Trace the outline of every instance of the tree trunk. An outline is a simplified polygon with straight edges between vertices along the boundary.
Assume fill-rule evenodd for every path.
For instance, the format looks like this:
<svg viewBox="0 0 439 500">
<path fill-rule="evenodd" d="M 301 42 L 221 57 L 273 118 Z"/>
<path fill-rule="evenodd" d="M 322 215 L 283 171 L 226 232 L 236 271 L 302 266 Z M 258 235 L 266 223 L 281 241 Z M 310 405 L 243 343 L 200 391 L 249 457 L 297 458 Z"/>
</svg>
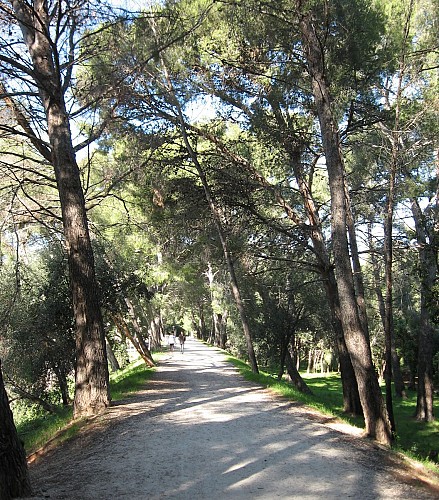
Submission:
<svg viewBox="0 0 439 500">
<path fill-rule="evenodd" d="M 145 358 L 149 359 L 150 366 L 156 366 L 154 361 L 151 353 L 142 333 L 142 329 L 137 320 L 136 314 L 135 313 L 134 306 L 129 298 L 125 297 L 124 299 L 128 309 L 128 314 L 131 320 L 136 336 L 137 341 L 143 353 Z"/>
<path fill-rule="evenodd" d="M 340 310 L 337 285 L 334 272 L 324 240 L 321 220 L 308 182 L 306 181 L 301 163 L 301 152 L 289 141 L 283 144 L 289 155 L 290 161 L 299 189 L 310 226 L 310 235 L 314 252 L 318 262 L 318 270 L 321 275 L 330 311 L 332 328 L 335 334 L 339 361 L 343 394 L 344 412 L 354 415 L 363 415 L 354 370 L 345 344 L 343 328 L 340 317 Z M 288 125 L 278 105 L 270 100 L 278 125 L 287 129 Z M 291 218 L 293 211 L 288 205 L 287 215 Z M 283 206 L 287 204 L 284 200 L 279 200 Z"/>
<path fill-rule="evenodd" d="M 157 349 L 161 343 L 161 339 L 163 335 L 161 324 L 161 317 L 160 313 L 155 312 L 151 307 L 150 314 L 152 318 L 150 323 L 151 341 L 151 349 Z"/>
<path fill-rule="evenodd" d="M 376 251 L 372 239 L 372 235 L 370 229 L 368 229 L 368 238 L 370 254 L 370 259 L 372 267 L 372 271 L 374 280 L 374 288 L 377 299 L 379 311 L 384 330 L 385 330 L 386 316 L 386 307 L 380 284 L 381 280 L 377 260 L 375 256 Z M 400 365 L 400 360 L 396 351 L 394 334 L 391 335 L 391 361 L 395 392 L 398 398 L 406 398 L 405 387 Z"/>
<path fill-rule="evenodd" d="M 41 406 L 44 410 L 51 414 L 55 414 L 57 410 L 56 406 L 55 406 L 43 399 L 36 395 L 29 392 L 23 388 L 19 386 L 11 380 L 7 378 L 7 383 L 12 387 L 14 392 L 16 393 L 22 398 Z"/>
<path fill-rule="evenodd" d="M 120 313 L 111 315 L 116 326 L 123 336 L 125 336 L 132 344 L 144 361 L 146 365 L 150 367 L 154 367 L 155 363 L 150 354 L 148 350 L 145 352 L 142 346 L 139 342 L 136 336 L 132 335 L 130 330 L 128 326 Z"/>
<path fill-rule="evenodd" d="M 225 311 L 224 312 L 221 316 L 221 320 L 219 324 L 219 347 L 224 350 L 226 349 L 227 339 L 227 323 L 228 313 L 229 312 Z"/>
<path fill-rule="evenodd" d="M 51 161 L 54 168 L 60 200 L 69 267 L 73 307 L 76 330 L 76 359 L 74 413 L 75 418 L 99 413 L 110 404 L 108 364 L 107 363 L 103 322 L 99 303 L 93 253 L 88 228 L 84 198 L 79 171 L 73 148 L 68 114 L 65 105 L 60 73 L 54 61 L 57 59 L 54 46 L 48 38 L 50 19 L 45 0 L 35 0 L 31 9 L 29 2 L 14 0 L 12 4 L 32 60 L 35 78 L 47 120 L 49 141 L 51 146 Z"/>
<path fill-rule="evenodd" d="M 180 127 L 184 143 L 189 154 L 197 170 L 198 175 L 202 184 L 205 194 L 221 244 L 228 269 L 230 278 L 230 285 L 237 309 L 239 313 L 247 346 L 248 357 L 253 373 L 259 373 L 256 357 L 253 345 L 253 341 L 248 320 L 237 277 L 233 260 L 222 225 L 220 212 L 215 202 L 208 182 L 205 174 L 198 160 L 197 155 L 191 146 L 187 134 L 185 122 L 180 105 L 174 96 L 176 106 L 179 117 Z M 172 86 L 168 89 L 172 91 Z"/>
<path fill-rule="evenodd" d="M 120 370 L 120 366 L 118 361 L 110 344 L 107 338 L 106 340 L 106 345 L 107 357 L 110 365 L 113 372 Z"/>
<path fill-rule="evenodd" d="M 433 383 L 433 329 L 430 311 L 430 307 L 432 303 L 433 287 L 437 276 L 438 268 L 438 258 L 437 249 L 438 237 L 433 226 L 429 233 L 426 227 L 423 214 L 417 200 L 412 199 L 412 211 L 415 223 L 416 232 L 419 249 L 419 262 L 421 289 L 420 320 L 420 324 L 418 336 L 418 375 L 417 404 L 415 416 L 419 420 L 430 421 L 434 420 L 433 401 L 434 390 Z"/>
<path fill-rule="evenodd" d="M 343 335 L 340 332 L 336 337 L 336 345 L 338 353 L 338 357 L 340 368 L 343 396 L 343 412 L 355 416 L 363 416 L 363 412 L 360 399 L 355 373 Z"/>
<path fill-rule="evenodd" d="M 164 90 L 168 93 L 171 103 L 175 108 L 177 115 L 177 121 L 185 147 L 193 163 L 203 187 L 205 195 L 220 241 L 230 278 L 230 285 L 233 297 L 241 320 L 244 337 L 246 341 L 249 361 L 253 372 L 257 373 L 259 372 L 250 328 L 235 269 L 234 261 L 230 252 L 229 247 L 223 226 L 220 208 L 216 204 L 213 194 L 202 166 L 199 161 L 197 154 L 191 145 L 188 135 L 188 129 L 181 106 L 175 94 L 174 87 L 168 73 L 167 66 L 161 54 L 160 59 L 165 78 L 163 84 Z M 151 25 L 154 33 L 156 33 L 155 27 L 152 20 Z"/>
<path fill-rule="evenodd" d="M 56 375 L 61 394 L 62 402 L 63 406 L 68 406 L 71 402 L 69 395 L 69 391 L 68 386 L 66 371 L 63 366 L 54 366 L 53 369 Z"/>
<path fill-rule="evenodd" d="M 321 44 L 315 32 L 310 13 L 302 8 L 301 1 L 297 0 L 300 17 L 300 25 L 313 93 L 321 130 L 328 174 L 331 198 L 331 220 L 335 267 L 340 304 L 342 324 L 346 343 L 356 375 L 361 403 L 365 420 L 366 434 L 384 444 L 389 445 L 392 439 L 390 425 L 373 365 L 370 344 L 361 322 L 355 292 L 347 236 L 347 217 L 344 174 L 344 168 L 340 151 L 337 128 L 331 111 L 329 91 L 325 76 L 324 61 Z"/>
<path fill-rule="evenodd" d="M 280 358 L 278 375 L 277 376 L 278 380 L 282 380 L 283 374 L 284 376 L 285 364 L 286 357 L 287 345 L 286 345 L 282 342 L 280 354 Z"/>
<path fill-rule="evenodd" d="M 354 216 L 352 212 L 352 207 L 348 187 L 345 181 L 344 185 L 346 202 L 345 203 L 347 229 L 349 237 L 348 241 L 351 254 L 351 258 L 356 299 L 358 307 L 358 311 L 362 327 L 369 343 L 370 341 L 365 295 L 363 279 L 356 236 Z"/>
<path fill-rule="evenodd" d="M 291 355 L 288 348 L 286 349 L 285 356 L 286 369 L 290 379 L 293 385 L 301 392 L 305 394 L 312 394 L 312 392 L 303 379 L 298 371 Z"/>
<path fill-rule="evenodd" d="M 335 333 L 342 385 L 343 396 L 344 412 L 349 414 L 361 416 L 363 415 L 355 372 L 348 351 L 345 340 L 343 326 L 341 320 L 339 297 L 336 280 L 333 268 L 326 265 L 322 270 L 322 275 L 324 279 L 324 285 L 330 308 L 332 327 Z"/>
<path fill-rule="evenodd" d="M 8 500 L 12 498 L 30 496 L 32 493 L 25 452 L 23 445 L 18 436 L 10 407 L 3 380 L 0 360 L 0 500 Z"/>
</svg>

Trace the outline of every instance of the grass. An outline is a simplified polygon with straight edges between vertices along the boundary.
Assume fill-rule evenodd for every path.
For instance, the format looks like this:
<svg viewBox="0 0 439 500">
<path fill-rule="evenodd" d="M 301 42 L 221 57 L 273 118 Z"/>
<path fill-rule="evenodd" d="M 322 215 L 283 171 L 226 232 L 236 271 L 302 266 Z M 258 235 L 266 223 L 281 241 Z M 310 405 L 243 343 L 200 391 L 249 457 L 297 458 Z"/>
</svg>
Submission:
<svg viewBox="0 0 439 500">
<path fill-rule="evenodd" d="M 247 380 L 252 380 L 269 388 L 278 394 L 288 399 L 301 402 L 327 415 L 336 417 L 356 427 L 364 428 L 364 418 L 350 416 L 343 413 L 343 403 L 340 375 L 332 373 L 326 375 L 301 373 L 302 376 L 314 395 L 306 395 L 301 393 L 293 386 L 287 382 L 277 380 L 277 376 L 267 373 L 254 374 L 246 363 L 233 357 L 228 357 L 229 361 L 233 363 Z M 439 421 L 429 422 L 416 421 L 413 416 L 416 408 L 416 393 L 408 390 L 408 397 L 404 400 L 394 398 L 393 403 L 397 435 L 394 449 L 424 463 L 437 472 L 438 470 L 437 457 L 439 450 Z M 439 405 L 435 404 L 436 414 L 439 414 Z"/>
<path fill-rule="evenodd" d="M 127 396 L 139 390 L 152 375 L 155 370 L 145 366 L 145 364 L 141 358 L 140 360 L 135 361 L 123 369 L 111 374 L 110 377 L 110 389 L 113 402 L 123 399 Z M 157 360 L 158 357 L 155 353 L 154 356 Z"/>
<path fill-rule="evenodd" d="M 33 453 L 55 438 L 57 443 L 63 442 L 75 435 L 85 423 L 86 419 L 73 421 L 72 418 L 72 406 L 65 407 L 59 406 L 55 414 L 42 414 L 31 417 L 17 424 L 17 430 L 20 438 L 24 443 L 25 449 L 28 455 Z M 110 374 L 110 390 L 113 401 L 118 401 L 139 390 L 152 375 L 155 369 L 148 368 L 141 359 L 131 363 L 124 369 L 114 373 Z M 153 355 L 156 359 L 160 358 L 160 352 Z"/>
</svg>

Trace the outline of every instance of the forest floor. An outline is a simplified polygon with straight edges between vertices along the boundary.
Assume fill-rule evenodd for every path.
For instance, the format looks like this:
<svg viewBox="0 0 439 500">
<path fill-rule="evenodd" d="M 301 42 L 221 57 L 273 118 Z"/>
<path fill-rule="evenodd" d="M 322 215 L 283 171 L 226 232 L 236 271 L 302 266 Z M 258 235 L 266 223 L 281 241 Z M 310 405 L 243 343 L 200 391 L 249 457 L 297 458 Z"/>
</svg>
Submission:
<svg viewBox="0 0 439 500">
<path fill-rule="evenodd" d="M 338 499 L 342 498 L 371 499 L 420 499 L 439 498 L 439 489 L 433 484 L 429 472 L 360 437 L 358 430 L 338 423 L 304 407 L 275 396 L 265 389 L 243 379 L 220 351 L 188 337 L 184 354 L 177 351 L 168 354 L 144 389 L 123 401 L 118 402 L 102 415 L 90 420 L 77 436 L 59 446 L 32 457 L 30 472 L 36 498 L 63 499 L 210 499 Z"/>
</svg>

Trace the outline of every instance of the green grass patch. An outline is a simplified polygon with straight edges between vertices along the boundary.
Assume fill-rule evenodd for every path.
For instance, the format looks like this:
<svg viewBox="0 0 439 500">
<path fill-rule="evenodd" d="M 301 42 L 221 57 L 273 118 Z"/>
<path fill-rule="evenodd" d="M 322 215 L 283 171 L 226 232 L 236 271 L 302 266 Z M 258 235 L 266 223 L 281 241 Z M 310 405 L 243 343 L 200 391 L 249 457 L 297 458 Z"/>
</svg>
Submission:
<svg viewBox="0 0 439 500">
<path fill-rule="evenodd" d="M 72 406 L 64 407 L 60 406 L 55 414 L 49 414 L 38 416 L 17 424 L 17 430 L 20 438 L 24 443 L 25 450 L 28 454 L 36 451 L 48 442 L 64 428 L 69 424 L 72 419 Z M 73 431 L 69 429 L 68 434 L 64 440 L 71 436 Z"/>
<path fill-rule="evenodd" d="M 438 462 L 439 444 L 439 421 L 427 422 L 415 420 L 414 416 L 416 408 L 417 398 L 416 392 L 412 391 L 407 391 L 407 399 L 402 400 L 394 398 L 394 410 L 397 439 L 396 446 L 403 451 L 416 458 L 421 459 L 429 459 Z M 435 414 L 439 415 L 439 403 L 434 405 Z"/>
<path fill-rule="evenodd" d="M 40 414 L 32 415 L 26 418 L 20 418 L 20 415 L 14 415 L 19 436 L 23 441 L 27 454 L 32 454 L 52 440 L 56 440 L 56 443 L 60 443 L 75 435 L 85 423 L 85 420 L 72 421 L 72 406 L 65 407 L 59 406 L 55 414 Z M 110 374 L 110 389 L 113 402 L 123 399 L 142 388 L 147 380 L 152 376 L 154 369 L 146 366 L 142 359 L 133 362 L 123 369 Z M 160 352 L 153 355 L 156 360 L 160 358 Z"/>
<path fill-rule="evenodd" d="M 245 379 L 250 380 L 270 388 L 278 394 L 288 399 L 304 403 L 308 406 L 314 408 L 327 415 L 335 416 L 352 425 L 364 429 L 364 422 L 363 418 L 346 415 L 343 411 L 343 401 L 341 380 L 339 374 L 332 373 L 328 374 L 312 374 L 300 373 L 314 395 L 304 395 L 288 382 L 277 380 L 277 375 L 262 372 L 258 375 L 252 372 L 249 365 L 238 359 L 229 356 L 228 360 L 236 366 Z M 429 422 L 421 422 L 414 419 L 416 404 L 416 393 L 408 390 L 408 397 L 404 400 L 393 398 L 397 438 L 393 448 L 406 454 L 412 458 L 428 463 L 437 471 L 437 467 L 439 447 L 439 421 Z M 435 414 L 439 415 L 439 404 L 435 404 Z"/>
<path fill-rule="evenodd" d="M 147 380 L 149 380 L 154 372 L 154 369 L 147 367 L 142 359 L 138 359 L 123 369 L 110 374 L 110 389 L 113 402 L 120 400 L 131 394 L 140 390 Z M 157 361 L 158 356 L 155 353 L 154 357 Z"/>
</svg>

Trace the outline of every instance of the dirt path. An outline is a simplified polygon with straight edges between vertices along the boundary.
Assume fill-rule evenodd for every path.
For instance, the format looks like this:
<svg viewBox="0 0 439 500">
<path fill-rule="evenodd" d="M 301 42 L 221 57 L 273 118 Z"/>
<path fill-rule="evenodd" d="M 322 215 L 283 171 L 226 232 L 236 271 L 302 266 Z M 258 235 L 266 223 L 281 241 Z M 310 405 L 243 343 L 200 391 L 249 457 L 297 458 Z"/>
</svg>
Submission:
<svg viewBox="0 0 439 500">
<path fill-rule="evenodd" d="M 439 493 L 421 486 L 414 479 L 416 471 L 401 473 L 398 464 L 384 452 L 371 444 L 323 424 L 301 407 L 272 396 L 266 391 L 242 379 L 219 351 L 188 338 L 185 353 L 175 352 L 164 360 L 146 389 L 109 410 L 76 438 L 51 452 L 31 465 L 31 475 L 37 498 L 64 499 L 254 499 L 294 498 L 303 499 L 414 499 L 439 498 Z"/>
</svg>

